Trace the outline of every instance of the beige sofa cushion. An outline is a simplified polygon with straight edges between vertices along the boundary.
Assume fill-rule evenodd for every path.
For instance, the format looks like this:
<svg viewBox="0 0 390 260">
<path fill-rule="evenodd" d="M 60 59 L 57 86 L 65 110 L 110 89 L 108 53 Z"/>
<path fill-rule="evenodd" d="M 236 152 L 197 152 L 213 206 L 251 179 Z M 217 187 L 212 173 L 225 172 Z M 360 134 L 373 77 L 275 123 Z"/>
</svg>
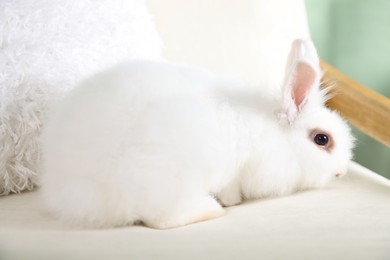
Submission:
<svg viewBox="0 0 390 260">
<path fill-rule="evenodd" d="M 140 226 L 103 230 L 74 230 L 62 225 L 40 211 L 38 193 L 34 192 L 0 198 L 0 259 L 27 259 L 31 260 L 74 259 L 237 259 L 355 259 L 390 259 L 390 181 L 381 177 L 357 164 L 352 164 L 348 175 L 334 182 L 327 189 L 302 192 L 291 196 L 254 201 L 227 209 L 227 215 L 217 219 L 170 230 L 155 230 Z"/>
</svg>

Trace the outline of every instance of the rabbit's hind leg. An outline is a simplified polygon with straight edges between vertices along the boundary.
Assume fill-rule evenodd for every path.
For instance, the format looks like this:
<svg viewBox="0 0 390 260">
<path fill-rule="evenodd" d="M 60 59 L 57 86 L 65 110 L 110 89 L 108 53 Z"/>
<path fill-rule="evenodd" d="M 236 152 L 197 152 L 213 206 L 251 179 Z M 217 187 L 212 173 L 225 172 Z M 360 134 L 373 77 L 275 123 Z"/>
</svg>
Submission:
<svg viewBox="0 0 390 260">
<path fill-rule="evenodd" d="M 202 197 L 194 198 L 190 199 L 178 198 L 178 201 L 170 206 L 162 210 L 156 209 L 155 214 L 150 217 L 143 218 L 143 224 L 149 227 L 157 229 L 168 229 L 182 226 L 190 224 L 204 221 L 216 218 L 224 215 L 225 211 L 221 206 L 213 197 L 209 196 Z"/>
</svg>

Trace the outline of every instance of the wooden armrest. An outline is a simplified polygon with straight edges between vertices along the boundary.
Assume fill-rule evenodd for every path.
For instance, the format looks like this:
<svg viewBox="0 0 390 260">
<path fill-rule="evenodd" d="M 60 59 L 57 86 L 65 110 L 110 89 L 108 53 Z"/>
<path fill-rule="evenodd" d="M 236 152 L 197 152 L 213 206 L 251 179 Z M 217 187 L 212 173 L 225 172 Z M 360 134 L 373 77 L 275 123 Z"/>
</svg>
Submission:
<svg viewBox="0 0 390 260">
<path fill-rule="evenodd" d="M 390 147 L 390 99 L 387 98 L 373 91 L 354 81 L 330 65 L 323 61 L 321 61 L 321 66 L 324 72 L 323 81 L 326 84 L 334 85 L 332 92 L 336 95 L 329 100 L 327 105 L 332 109 L 337 111 L 358 129 L 387 146 Z"/>
</svg>

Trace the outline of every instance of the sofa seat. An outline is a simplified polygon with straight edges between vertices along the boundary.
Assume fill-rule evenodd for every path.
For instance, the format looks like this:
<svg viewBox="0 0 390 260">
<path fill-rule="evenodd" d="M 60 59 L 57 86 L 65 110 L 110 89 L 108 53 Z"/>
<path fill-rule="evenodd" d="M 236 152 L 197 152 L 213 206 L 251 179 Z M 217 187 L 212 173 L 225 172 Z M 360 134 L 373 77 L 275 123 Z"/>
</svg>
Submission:
<svg viewBox="0 0 390 260">
<path fill-rule="evenodd" d="M 227 209 L 227 214 L 220 218 L 170 230 L 156 230 L 141 226 L 133 226 L 101 230 L 79 230 L 68 227 L 44 214 L 40 205 L 38 191 L 0 197 L 0 259 L 28 259 L 32 260 L 57 259 L 208 259 L 352 259 L 390 259 L 390 181 L 355 163 L 351 163 L 348 175 L 336 180 L 325 189 L 300 192 L 290 196 L 251 201 Z"/>
</svg>

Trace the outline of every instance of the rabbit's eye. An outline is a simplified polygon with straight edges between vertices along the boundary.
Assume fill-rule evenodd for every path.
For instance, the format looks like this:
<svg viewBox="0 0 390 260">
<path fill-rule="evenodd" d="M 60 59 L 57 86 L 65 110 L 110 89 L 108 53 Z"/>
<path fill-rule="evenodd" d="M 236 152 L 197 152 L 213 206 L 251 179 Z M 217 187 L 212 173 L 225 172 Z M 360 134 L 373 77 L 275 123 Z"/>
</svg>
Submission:
<svg viewBox="0 0 390 260">
<path fill-rule="evenodd" d="M 315 129 L 311 131 L 309 135 L 310 140 L 318 147 L 322 149 L 328 151 L 326 152 L 331 152 L 333 149 L 334 145 L 334 141 L 331 135 L 328 133 L 320 129 Z"/>
<path fill-rule="evenodd" d="M 327 145 L 329 141 L 329 137 L 325 134 L 316 134 L 314 138 L 314 142 L 318 145 L 322 146 L 326 146 Z"/>
</svg>

